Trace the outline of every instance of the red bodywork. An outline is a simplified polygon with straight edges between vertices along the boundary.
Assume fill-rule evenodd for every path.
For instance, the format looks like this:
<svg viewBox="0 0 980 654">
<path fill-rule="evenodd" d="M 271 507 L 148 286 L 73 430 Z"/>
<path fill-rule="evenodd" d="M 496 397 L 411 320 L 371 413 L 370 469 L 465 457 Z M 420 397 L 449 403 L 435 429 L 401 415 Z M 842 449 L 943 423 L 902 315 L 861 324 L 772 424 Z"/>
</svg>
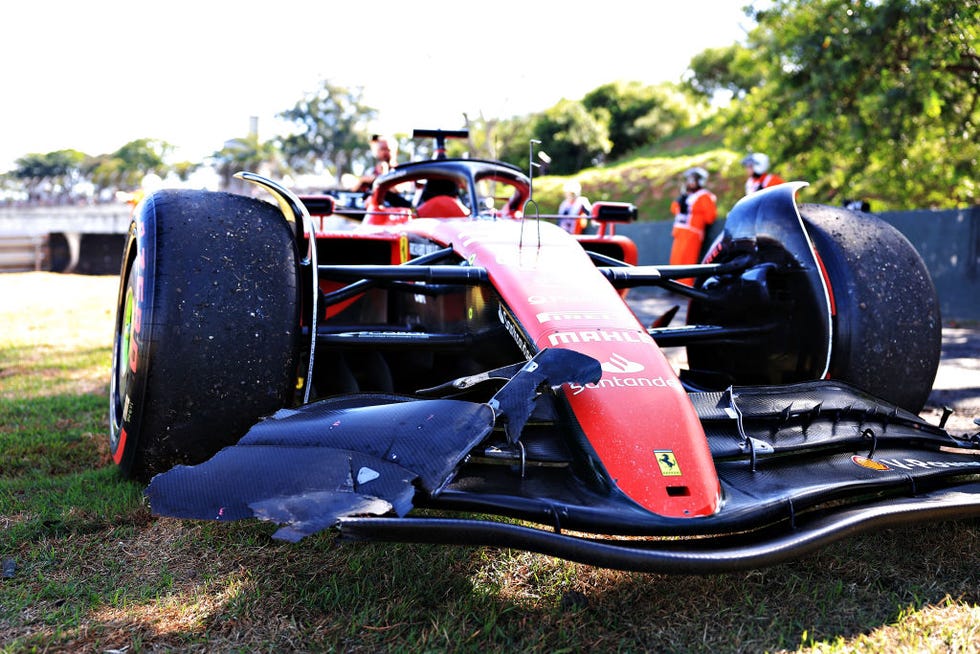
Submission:
<svg viewBox="0 0 980 654">
<path fill-rule="evenodd" d="M 604 376 L 597 384 L 566 385 L 562 392 L 593 454 L 594 463 L 620 491 L 643 508 L 660 516 L 681 518 L 712 515 L 719 507 L 720 487 L 701 423 L 669 362 L 624 301 L 595 266 L 580 243 L 591 237 L 576 237 L 545 221 L 430 219 L 411 219 L 382 226 L 371 216 L 357 232 L 317 234 L 320 239 L 390 239 L 393 252 L 403 253 L 406 234 L 455 249 L 460 258 L 488 271 L 492 285 L 502 299 L 501 320 L 510 321 L 521 333 L 519 345 L 529 357 L 544 348 L 569 348 L 601 361 Z M 601 235 L 590 238 L 615 242 L 635 263 L 636 249 L 632 242 L 620 236 Z M 393 255 L 392 261 L 408 258 Z"/>
</svg>

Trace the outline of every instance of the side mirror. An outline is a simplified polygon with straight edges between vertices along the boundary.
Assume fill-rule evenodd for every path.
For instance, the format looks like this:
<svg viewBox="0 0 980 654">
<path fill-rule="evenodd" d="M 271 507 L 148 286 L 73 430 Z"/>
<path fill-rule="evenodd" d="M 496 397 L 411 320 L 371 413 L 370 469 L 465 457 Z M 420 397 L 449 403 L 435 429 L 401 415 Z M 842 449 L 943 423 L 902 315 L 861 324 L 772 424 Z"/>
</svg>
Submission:
<svg viewBox="0 0 980 654">
<path fill-rule="evenodd" d="M 591 219 L 601 223 L 624 223 L 635 222 L 638 218 L 638 212 L 636 206 L 631 203 L 606 201 L 596 201 L 592 206 Z"/>
<path fill-rule="evenodd" d="M 317 195 L 315 196 L 300 196 L 300 199 L 307 209 L 311 216 L 331 216 L 335 211 L 335 198 L 327 195 Z"/>
</svg>

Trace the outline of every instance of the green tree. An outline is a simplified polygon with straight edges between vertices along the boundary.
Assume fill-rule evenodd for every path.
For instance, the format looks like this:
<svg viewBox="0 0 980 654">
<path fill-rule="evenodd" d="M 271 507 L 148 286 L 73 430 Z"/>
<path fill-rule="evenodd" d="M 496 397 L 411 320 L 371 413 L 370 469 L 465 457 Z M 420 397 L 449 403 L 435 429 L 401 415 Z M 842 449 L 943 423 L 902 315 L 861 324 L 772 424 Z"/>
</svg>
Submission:
<svg viewBox="0 0 980 654">
<path fill-rule="evenodd" d="M 368 125 L 377 116 L 377 111 L 363 102 L 363 90 L 359 88 L 350 89 L 334 85 L 325 80 L 316 91 L 308 94 L 280 116 L 295 125 L 297 131 L 281 139 L 280 146 L 290 166 L 300 171 L 320 172 L 321 167 L 338 176 L 355 162 L 370 157 Z"/>
<path fill-rule="evenodd" d="M 536 138 L 533 134 L 533 122 L 535 114 L 521 115 L 502 120 L 498 123 L 490 136 L 493 142 L 493 146 L 498 159 L 519 167 L 526 171 L 528 166 L 529 142 L 532 138 Z"/>
<path fill-rule="evenodd" d="M 183 161 L 172 165 L 172 170 L 180 180 L 185 182 L 189 180 L 192 174 L 201 168 L 202 164 L 197 162 Z"/>
<path fill-rule="evenodd" d="M 585 95 L 581 102 L 597 121 L 607 124 L 608 137 L 612 144 L 609 154 L 611 158 L 620 157 L 639 147 L 653 142 L 681 128 L 691 125 L 705 112 L 705 102 L 689 96 L 678 85 L 667 83 L 653 86 L 634 81 L 628 82 L 617 81 L 600 86 Z"/>
<path fill-rule="evenodd" d="M 170 170 L 165 160 L 174 150 L 173 146 L 166 142 L 158 139 L 143 138 L 128 142 L 112 153 L 93 158 L 86 166 L 87 173 L 91 181 L 100 188 L 116 188 L 134 189 L 139 187 L 143 178 L 152 173 L 164 178 Z"/>
<path fill-rule="evenodd" d="M 531 137 L 542 142 L 541 146 L 550 156 L 552 161 L 549 172 L 553 174 L 571 174 L 586 167 L 602 163 L 612 148 L 607 126 L 588 111 L 582 102 L 563 100 L 540 114 L 533 115 L 531 119 Z M 523 144 L 526 153 L 527 142 Z"/>
<path fill-rule="evenodd" d="M 43 194 L 51 198 L 70 199 L 72 188 L 83 179 L 83 165 L 88 155 L 76 150 L 67 149 L 43 153 L 30 153 L 16 160 L 14 169 L 10 171 L 9 176 L 20 181 L 26 188 L 30 197 L 36 198 Z"/>
<path fill-rule="evenodd" d="M 93 157 L 87 159 L 85 165 L 85 175 L 96 187 L 100 192 L 106 189 L 119 188 L 118 180 L 123 178 L 122 168 L 124 167 L 124 163 L 108 154 L 104 154 Z"/>
<path fill-rule="evenodd" d="M 260 142 L 256 133 L 247 136 L 226 141 L 221 149 L 213 154 L 211 159 L 221 179 L 222 187 L 227 188 L 239 187 L 233 180 L 233 175 L 240 171 L 259 172 L 267 174 L 279 175 L 285 172 L 281 165 L 279 149 L 275 141 Z"/>
<path fill-rule="evenodd" d="M 481 114 L 475 118 L 471 118 L 468 114 L 463 113 L 464 124 L 469 134 L 468 145 L 468 150 L 471 157 L 493 160 L 500 158 L 497 152 L 496 142 L 494 137 L 497 125 L 501 122 L 497 119 L 487 119 Z"/>
<path fill-rule="evenodd" d="M 753 50 L 739 44 L 733 44 L 728 46 L 706 49 L 692 58 L 685 81 L 685 86 L 698 95 L 706 99 L 712 99 L 720 92 L 727 92 L 737 98 L 743 98 L 754 88 L 762 84 L 765 78 L 763 63 Z"/>
<path fill-rule="evenodd" d="M 733 106 L 730 121 L 731 145 L 766 151 L 789 176 L 809 180 L 823 201 L 854 195 L 871 201 L 876 208 L 951 207 L 978 203 L 976 173 L 980 159 L 980 139 L 976 138 L 980 117 L 980 5 L 977 0 L 774 0 L 766 11 L 756 13 L 757 26 L 750 35 L 749 47 L 758 50 L 764 79 Z"/>
</svg>

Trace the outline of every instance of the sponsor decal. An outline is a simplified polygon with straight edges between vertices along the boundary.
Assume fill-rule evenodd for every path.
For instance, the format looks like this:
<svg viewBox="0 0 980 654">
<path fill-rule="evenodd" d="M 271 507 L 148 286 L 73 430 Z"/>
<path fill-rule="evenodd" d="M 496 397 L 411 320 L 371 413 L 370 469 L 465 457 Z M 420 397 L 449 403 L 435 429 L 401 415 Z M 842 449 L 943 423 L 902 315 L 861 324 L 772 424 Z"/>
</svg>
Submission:
<svg viewBox="0 0 980 654">
<path fill-rule="evenodd" d="M 889 466 L 879 461 L 875 461 L 859 455 L 855 455 L 851 457 L 852 462 L 861 467 L 872 470 L 879 471 L 886 471 L 890 470 Z"/>
<path fill-rule="evenodd" d="M 899 470 L 912 471 L 917 469 L 932 470 L 974 468 L 980 468 L 980 460 L 976 461 L 930 461 L 912 458 L 894 458 L 888 459 L 886 458 L 874 461 L 862 456 L 855 455 L 850 458 L 855 464 L 868 469 L 879 471 Z"/>
<path fill-rule="evenodd" d="M 644 387 L 653 388 L 671 388 L 679 390 L 683 387 L 677 379 L 666 379 L 661 376 L 652 377 L 638 376 L 633 374 L 641 372 L 646 368 L 640 363 L 632 361 L 618 354 L 613 353 L 608 360 L 599 364 L 604 373 L 602 378 L 596 383 L 581 384 L 575 383 L 567 384 L 575 397 L 583 392 L 599 389 Z"/>
<path fill-rule="evenodd" d="M 583 392 L 600 389 L 645 387 L 650 388 L 672 388 L 680 391 L 681 385 L 677 379 L 665 379 L 661 376 L 653 377 L 613 376 L 605 376 L 597 383 L 584 384 L 572 383 L 568 385 L 575 397 Z"/>
<path fill-rule="evenodd" d="M 431 338 L 431 335 L 423 332 L 398 332 L 376 331 L 359 331 L 361 332 L 339 333 L 332 335 L 338 338 L 355 340 L 362 339 L 372 339 L 383 340 L 395 338 L 407 340 L 426 340 Z"/>
<path fill-rule="evenodd" d="M 134 262 L 135 289 L 132 301 L 132 312 L 129 337 L 129 343 L 128 362 L 130 369 L 134 374 L 137 370 L 138 356 L 138 341 L 140 337 L 142 322 L 142 308 L 144 304 L 144 295 L 145 291 L 144 284 L 145 278 L 144 273 L 146 266 L 146 248 L 138 246 L 138 255 Z M 140 222 L 139 233 L 142 234 L 146 230 Z"/>
<path fill-rule="evenodd" d="M 122 422 L 128 422 L 132 420 L 134 405 L 132 401 L 128 392 L 127 392 L 124 398 L 122 414 Z"/>
<path fill-rule="evenodd" d="M 528 304 L 532 305 L 553 304 L 557 304 L 591 302 L 597 302 L 602 301 L 598 298 L 585 297 L 574 295 L 532 295 L 527 298 Z"/>
<path fill-rule="evenodd" d="M 893 468 L 911 471 L 915 469 L 930 469 L 934 470 L 941 469 L 970 468 L 980 468 L 980 461 L 926 461 L 910 458 L 896 459 L 881 459 L 881 462 Z"/>
<path fill-rule="evenodd" d="M 511 336 L 521 351 L 527 359 L 532 359 L 534 354 L 528 344 L 527 340 L 508 311 L 502 305 L 498 305 L 498 318 Z"/>
<path fill-rule="evenodd" d="M 652 339 L 647 333 L 633 330 L 608 329 L 610 330 L 585 330 L 563 331 L 554 332 L 548 336 L 550 345 L 555 346 L 570 344 L 604 342 L 641 343 L 653 343 Z"/>
<path fill-rule="evenodd" d="M 607 312 L 586 310 L 578 311 L 573 311 L 563 310 L 565 311 L 544 312 L 538 313 L 536 317 L 539 323 L 557 321 L 580 320 L 607 320 L 611 318 Z"/>
<path fill-rule="evenodd" d="M 631 361 L 620 355 L 615 353 L 610 356 L 608 361 L 601 363 L 601 369 L 606 372 L 613 373 L 631 373 L 643 371 L 645 368 L 642 364 Z"/>
<path fill-rule="evenodd" d="M 536 250 L 523 248 L 515 252 L 499 252 L 495 253 L 494 258 L 495 262 L 502 265 L 511 266 L 527 270 L 537 270 L 539 265 L 540 253 Z M 540 285 L 547 281 L 539 279 L 535 281 Z"/>
<path fill-rule="evenodd" d="M 402 235 L 399 241 L 399 263 L 403 263 L 409 260 L 409 243 L 407 235 Z"/>
<path fill-rule="evenodd" d="M 413 257 L 423 256 L 442 249 L 437 244 L 426 241 L 424 242 L 408 241 L 407 237 L 403 237 L 403 241 L 407 244 L 409 254 Z"/>
<path fill-rule="evenodd" d="M 654 450 L 654 454 L 657 460 L 658 465 L 663 476 L 682 476 L 682 473 L 672 450 Z"/>
</svg>

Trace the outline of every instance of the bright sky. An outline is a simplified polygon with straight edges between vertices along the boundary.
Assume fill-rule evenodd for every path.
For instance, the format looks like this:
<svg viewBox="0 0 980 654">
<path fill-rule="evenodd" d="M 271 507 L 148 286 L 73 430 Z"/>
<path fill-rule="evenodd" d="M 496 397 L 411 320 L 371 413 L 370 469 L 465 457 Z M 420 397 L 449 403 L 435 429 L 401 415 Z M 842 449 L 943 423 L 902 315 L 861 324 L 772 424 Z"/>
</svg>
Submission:
<svg viewBox="0 0 980 654">
<path fill-rule="evenodd" d="M 73 148 L 92 155 L 111 152 L 137 138 L 160 138 L 178 147 L 178 158 L 198 161 L 222 147 L 223 141 L 247 134 L 251 115 L 259 118 L 259 138 L 268 140 L 283 128 L 274 119 L 326 79 L 338 85 L 363 87 L 365 101 L 380 113 L 373 131 L 408 133 L 416 127 L 459 129 L 465 112 L 472 117 L 502 118 L 544 110 L 562 98 L 577 99 L 601 84 L 621 79 L 652 83 L 679 80 L 692 56 L 708 47 L 725 46 L 742 39 L 752 24 L 741 10 L 746 0 L 499 0 L 476 2 L 441 0 L 314 1 L 188 0 L 34 0 L 5 4 L 0 42 L 0 171 L 9 169 L 17 158 L 28 153 Z"/>
</svg>

